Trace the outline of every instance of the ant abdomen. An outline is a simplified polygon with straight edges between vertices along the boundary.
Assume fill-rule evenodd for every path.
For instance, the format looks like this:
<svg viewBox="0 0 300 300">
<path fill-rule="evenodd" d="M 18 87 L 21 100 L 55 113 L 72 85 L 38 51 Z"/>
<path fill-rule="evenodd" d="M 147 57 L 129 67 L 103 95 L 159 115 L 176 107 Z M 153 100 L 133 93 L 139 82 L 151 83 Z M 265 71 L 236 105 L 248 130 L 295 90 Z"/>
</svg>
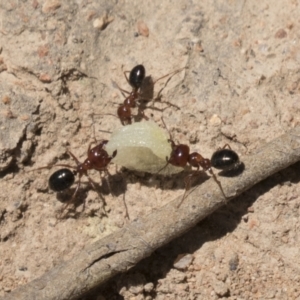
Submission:
<svg viewBox="0 0 300 300">
<path fill-rule="evenodd" d="M 139 89 L 141 86 L 145 77 L 145 67 L 142 65 L 137 65 L 131 70 L 129 76 L 129 80 L 128 80 L 130 85 L 135 89 Z"/>
<path fill-rule="evenodd" d="M 211 164 L 214 168 L 222 170 L 230 170 L 236 167 L 239 163 L 239 157 L 237 153 L 230 149 L 227 149 L 223 148 L 218 150 L 212 155 L 211 162 Z"/>
<path fill-rule="evenodd" d="M 56 192 L 60 192 L 65 190 L 72 186 L 75 180 L 75 176 L 74 172 L 66 168 L 64 168 L 56 171 L 50 176 L 49 181 L 49 188 Z"/>
</svg>

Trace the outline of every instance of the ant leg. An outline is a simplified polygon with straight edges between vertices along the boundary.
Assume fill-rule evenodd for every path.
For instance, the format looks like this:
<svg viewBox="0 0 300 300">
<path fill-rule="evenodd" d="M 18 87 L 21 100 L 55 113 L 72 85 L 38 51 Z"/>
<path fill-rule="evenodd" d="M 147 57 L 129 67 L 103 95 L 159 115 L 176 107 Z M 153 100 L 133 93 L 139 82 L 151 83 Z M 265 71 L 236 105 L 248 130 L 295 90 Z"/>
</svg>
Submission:
<svg viewBox="0 0 300 300">
<path fill-rule="evenodd" d="M 106 205 L 105 199 L 101 193 L 97 190 L 96 186 L 96 182 L 87 174 L 88 179 L 90 184 L 95 191 L 96 191 L 103 203 L 103 205 Z M 107 215 L 107 214 L 104 208 L 104 207 L 102 208 L 104 215 L 108 216 Z"/>
<path fill-rule="evenodd" d="M 117 87 L 120 91 L 125 99 L 126 98 L 127 98 L 125 94 L 125 93 L 130 95 L 131 93 L 128 91 L 121 88 L 120 87 L 118 84 Z"/>
<path fill-rule="evenodd" d="M 209 169 L 208 170 L 210 174 L 211 174 L 215 181 L 218 185 L 225 199 L 226 204 L 228 199 L 225 194 L 222 186 L 220 181 L 219 181 L 214 173 L 211 168 Z"/>
<path fill-rule="evenodd" d="M 77 167 L 71 166 L 67 164 L 56 164 L 51 167 L 54 167 L 58 166 L 61 167 L 65 167 L 70 168 L 76 170 L 77 170 Z"/>
<path fill-rule="evenodd" d="M 81 164 L 77 158 L 71 151 L 67 150 L 66 152 L 72 157 L 75 162 L 76 162 L 77 166 Z M 63 164 L 57 164 L 53 166 L 58 166 L 69 167 L 73 169 L 78 169 L 75 167 L 73 167 L 69 165 Z"/>
<path fill-rule="evenodd" d="M 177 208 L 179 208 L 185 199 L 188 195 L 188 191 L 189 191 L 191 186 L 192 178 L 197 176 L 199 173 L 198 169 L 195 171 L 194 171 L 190 174 L 186 176 L 185 181 L 185 191 L 182 198 L 180 203 L 177 206 Z"/>
<path fill-rule="evenodd" d="M 123 72 L 124 75 L 126 79 L 129 85 L 130 85 L 129 79 L 128 78 L 126 74 L 130 73 L 130 71 L 124 71 Z M 123 70 L 123 66 L 122 65 L 122 70 Z"/>
<path fill-rule="evenodd" d="M 118 86 L 118 88 L 122 94 L 122 96 L 126 99 L 127 99 L 127 95 L 126 97 L 125 92 L 126 94 L 130 94 L 131 93 L 123 89 Z"/>
<path fill-rule="evenodd" d="M 121 88 L 120 87 L 116 82 L 112 80 L 114 86 L 116 86 L 120 91 L 124 97 L 125 99 L 126 97 L 124 93 L 130 94 L 131 93 Z M 122 66 L 122 70 L 127 82 L 128 82 L 129 86 L 130 84 L 129 80 L 126 74 L 131 72 L 129 71 L 123 71 L 123 64 Z"/>
<path fill-rule="evenodd" d="M 226 147 L 231 150 L 231 148 L 229 144 L 225 144 L 223 147 L 219 147 L 218 150 L 226 149 Z"/>
<path fill-rule="evenodd" d="M 111 159 L 115 158 L 117 154 L 117 150 L 114 150 L 112 154 L 109 158 Z"/>
<path fill-rule="evenodd" d="M 168 76 L 170 76 L 158 93 L 156 97 L 153 100 L 153 102 L 152 106 L 154 106 L 155 102 L 158 101 L 162 102 L 161 99 L 161 95 L 162 91 L 166 88 L 167 85 L 174 75 L 175 75 L 185 69 L 187 68 L 185 67 L 182 68 L 177 70 L 176 70 L 163 76 L 159 78 L 153 82 L 153 85 L 160 80 Z M 166 101 L 162 103 L 164 103 L 169 104 L 167 105 L 172 106 L 178 109 L 181 109 L 178 106 L 167 101 Z"/>
<path fill-rule="evenodd" d="M 80 176 L 75 190 L 72 196 L 63 207 L 60 213 L 60 217 L 61 217 L 66 208 L 73 202 L 76 196 L 81 184 L 81 178 Z"/>
<path fill-rule="evenodd" d="M 155 102 L 160 101 L 158 102 L 165 103 L 170 106 L 174 107 L 179 110 L 180 108 L 176 105 L 168 101 L 163 101 L 161 100 L 162 96 L 161 94 L 163 90 L 164 90 L 171 79 L 173 77 L 170 77 L 166 82 L 162 88 L 160 90 L 155 98 L 153 99 L 152 104 L 149 108 L 154 107 Z"/>
<path fill-rule="evenodd" d="M 90 184 L 95 191 L 97 191 L 96 186 L 96 182 L 87 174 L 88 179 Z"/>
<path fill-rule="evenodd" d="M 94 122 L 90 125 L 80 127 L 83 128 L 88 128 L 93 126 L 93 132 L 95 132 L 95 127 L 94 129 L 93 123 L 95 123 L 94 118 L 94 116 L 102 115 L 106 115 L 104 114 L 98 114 L 92 113 L 88 115 L 91 116 L 93 121 Z M 105 130 L 98 130 L 101 132 L 109 133 L 111 134 L 112 132 Z"/>
<path fill-rule="evenodd" d="M 93 129 L 93 133 L 94 141 L 97 142 L 95 131 L 95 129 L 94 122 L 95 124 L 94 118 L 94 114 L 92 114 L 92 120 L 93 124 L 92 125 Z M 89 154 L 90 146 L 91 145 L 90 143 L 88 150 L 88 154 Z"/>
<path fill-rule="evenodd" d="M 77 170 L 77 167 L 72 166 L 67 164 L 50 164 L 50 165 L 42 167 L 41 167 L 31 170 L 25 172 L 27 173 L 39 170 L 46 169 L 50 169 L 54 167 L 65 167 L 70 168 L 76 170 Z"/>
<path fill-rule="evenodd" d="M 126 97 L 127 96 L 123 93 L 129 94 L 131 93 L 121 88 L 115 81 L 111 80 L 113 84 L 114 87 L 119 89 L 124 97 L 125 99 Z"/>
<path fill-rule="evenodd" d="M 169 165 L 169 159 L 167 156 L 166 159 L 167 164 L 165 165 L 160 169 L 159 170 L 157 173 L 154 174 L 157 175 Z"/>
<path fill-rule="evenodd" d="M 158 96 L 154 99 L 153 103 L 154 102 L 159 99 L 160 101 L 161 99 L 161 94 L 162 92 L 166 87 L 169 82 L 172 78 L 173 77 L 169 77 L 167 81 L 166 81 L 164 85 L 160 90 L 157 95 Z"/>
<path fill-rule="evenodd" d="M 123 198 L 123 202 L 125 210 L 125 219 L 126 217 L 129 221 L 130 219 L 128 211 L 128 208 L 126 202 L 125 196 L 126 192 L 126 188 L 124 189 Z M 117 172 L 122 178 L 122 186 L 125 183 L 127 183 L 126 178 L 124 175 L 124 173 L 117 171 Z"/>
<path fill-rule="evenodd" d="M 125 209 L 125 216 L 129 221 L 130 219 L 127 206 L 125 199 L 125 193 L 124 191 L 123 198 L 123 202 Z"/>
<path fill-rule="evenodd" d="M 169 78 L 171 78 L 178 73 L 187 68 L 185 67 L 178 69 L 163 76 L 155 80 L 153 84 L 154 84 L 160 80 L 168 76 L 172 76 Z"/>
<path fill-rule="evenodd" d="M 138 107 L 138 112 L 136 116 L 134 117 L 141 117 L 145 119 L 145 120 L 149 120 L 149 118 L 145 115 L 144 110 L 144 109 L 139 106 Z"/>
<path fill-rule="evenodd" d="M 130 73 L 130 71 L 124 71 L 124 65 L 122 65 L 121 68 L 126 79 L 128 83 L 128 85 L 129 83 L 130 85 L 129 80 L 126 74 Z"/>
<path fill-rule="evenodd" d="M 119 117 L 111 113 L 108 113 L 104 114 L 93 114 L 96 115 L 105 116 L 106 115 L 115 116 L 113 117 L 119 118 Z M 99 130 L 99 131 L 108 133 L 112 133 L 111 132 L 103 130 Z M 119 105 L 121 104 L 118 103 L 114 103 Z"/>
<path fill-rule="evenodd" d="M 81 164 L 80 163 L 76 156 L 70 151 L 68 150 L 67 149 L 67 153 L 72 157 L 75 162 L 76 162 L 77 166 Z"/>
<path fill-rule="evenodd" d="M 171 143 L 172 150 L 175 146 L 175 144 L 172 136 L 171 133 L 165 123 L 163 117 L 161 117 L 162 122 L 165 128 L 168 132 L 169 133 L 169 137 L 168 142 Z"/>
<path fill-rule="evenodd" d="M 114 88 L 117 88 L 125 93 L 129 94 L 131 93 L 127 91 L 121 88 L 119 88 L 121 87 L 117 84 L 118 83 L 113 80 L 111 80 L 112 83 Z"/>
<path fill-rule="evenodd" d="M 101 181 L 103 181 L 103 177 L 104 179 L 106 181 L 109 191 L 114 198 L 115 196 L 112 191 L 112 188 L 111 187 L 109 177 L 110 179 L 111 175 L 108 170 L 100 170 L 102 171 L 99 170 L 100 177 Z M 103 171 L 105 174 L 105 176 L 104 177 L 101 176 L 101 172 Z"/>
<path fill-rule="evenodd" d="M 177 108 L 175 109 L 180 109 L 178 106 L 170 102 L 161 100 L 162 96 L 161 95 L 162 92 L 165 88 L 174 75 L 186 68 L 186 67 L 179 69 L 169 73 L 159 78 L 152 82 L 153 87 L 158 81 L 167 77 L 170 76 L 158 93 L 156 97 L 152 99 L 144 99 L 142 100 L 149 100 L 146 102 L 150 102 L 148 101 L 151 100 L 152 104 L 153 105 L 145 107 L 144 109 L 149 108 L 154 109 L 154 105 L 156 101 L 160 101 L 161 103 L 165 103 L 170 106 Z M 142 99 L 138 99 L 141 101 Z"/>
</svg>

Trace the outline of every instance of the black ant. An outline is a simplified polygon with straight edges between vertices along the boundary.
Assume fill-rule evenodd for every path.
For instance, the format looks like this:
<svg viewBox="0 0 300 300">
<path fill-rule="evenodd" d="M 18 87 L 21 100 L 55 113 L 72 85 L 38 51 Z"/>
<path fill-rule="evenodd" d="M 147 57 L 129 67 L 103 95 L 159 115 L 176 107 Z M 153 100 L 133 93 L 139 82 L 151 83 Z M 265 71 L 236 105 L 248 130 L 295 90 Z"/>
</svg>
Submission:
<svg viewBox="0 0 300 300">
<path fill-rule="evenodd" d="M 144 81 L 146 73 L 144 65 L 137 65 L 130 71 L 123 71 L 124 75 L 127 81 L 132 88 L 131 93 L 121 88 L 116 84 L 118 88 L 122 93 L 125 98 L 124 102 L 118 107 L 117 114 L 120 120 L 122 125 L 131 124 L 133 115 L 130 109 L 138 107 L 138 112 L 137 116 L 140 116 L 146 120 L 148 120 L 148 116 L 145 116 L 144 111 L 145 107 L 143 107 L 136 102 L 143 100 L 139 97 L 141 96 L 140 90 Z M 161 98 L 161 93 L 162 91 L 173 76 L 186 68 L 182 68 L 167 74 L 159 78 L 153 82 L 153 86 L 160 80 L 168 76 L 172 75 L 167 81 L 164 86 L 159 92 L 157 97 L 153 100 L 155 101 Z M 129 78 L 126 76 L 129 72 Z M 129 94 L 127 97 L 124 93 Z"/>
<path fill-rule="evenodd" d="M 103 148 L 108 142 L 108 140 L 102 140 L 101 142 L 92 148 L 90 146 L 94 143 L 90 143 L 88 149 L 87 153 L 87 157 L 83 163 L 79 162 L 79 161 L 73 153 L 68 150 L 67 153 L 72 157 L 76 164 L 76 166 L 72 166 L 67 164 L 56 164 L 51 166 L 39 168 L 39 169 L 52 167 L 57 166 L 66 167 L 58 170 L 51 175 L 49 179 L 49 186 L 52 190 L 56 192 L 60 192 L 69 188 L 73 184 L 75 180 L 75 176 L 78 175 L 78 180 L 76 188 L 71 198 L 65 205 L 61 212 L 63 212 L 67 207 L 75 198 L 80 187 L 81 183 L 81 179 L 84 174 L 87 177 L 92 187 L 96 190 L 95 183 L 88 174 L 88 170 L 96 170 L 100 172 L 104 172 L 109 175 L 107 168 L 108 165 L 111 161 L 117 154 L 117 150 L 114 151 L 110 157 L 107 152 Z M 66 168 L 74 169 L 72 171 Z"/>
<path fill-rule="evenodd" d="M 226 170 L 232 169 L 236 165 L 240 162 L 237 154 L 233 150 L 229 149 L 225 149 L 226 145 L 221 149 L 217 150 L 213 155 L 211 160 L 205 158 L 197 152 L 190 153 L 190 149 L 188 145 L 182 144 L 176 144 L 172 138 L 170 131 L 169 133 L 170 137 L 168 141 L 171 143 L 172 150 L 170 156 L 171 157 L 166 157 L 167 164 L 163 168 L 158 171 L 158 173 L 160 172 L 170 164 L 175 166 L 185 168 L 188 164 L 192 167 L 198 168 L 196 170 L 191 172 L 185 179 L 185 192 L 181 201 L 177 207 L 179 208 L 183 202 L 189 189 L 190 189 L 192 177 L 197 176 L 200 172 L 200 166 L 204 171 L 208 171 L 214 179 L 218 185 L 225 199 L 227 200 L 227 198 L 222 187 L 221 182 L 217 178 L 212 169 L 213 166 L 219 169 Z M 166 129 L 167 129 L 165 122 L 162 117 L 162 121 Z"/>
</svg>

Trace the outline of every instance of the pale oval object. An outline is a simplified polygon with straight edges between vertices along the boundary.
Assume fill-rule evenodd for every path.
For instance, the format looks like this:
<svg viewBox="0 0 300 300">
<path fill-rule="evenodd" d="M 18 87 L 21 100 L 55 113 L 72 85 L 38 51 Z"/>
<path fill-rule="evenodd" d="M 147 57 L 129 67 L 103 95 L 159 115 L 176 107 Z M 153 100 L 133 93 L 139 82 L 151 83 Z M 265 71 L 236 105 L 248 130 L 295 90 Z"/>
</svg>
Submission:
<svg viewBox="0 0 300 300">
<path fill-rule="evenodd" d="M 105 148 L 110 156 L 117 149 L 117 155 L 112 161 L 113 163 L 127 168 L 127 169 L 155 174 L 160 170 L 159 174 L 166 175 L 178 173 L 184 170 L 183 168 L 174 166 L 169 164 L 165 169 L 161 169 L 167 164 L 166 157 L 169 158 L 172 150 L 171 145 L 168 140 L 169 136 L 165 130 L 164 130 L 155 123 L 151 121 L 143 121 L 122 127 L 113 132 L 108 143 L 107 143 Z"/>
</svg>

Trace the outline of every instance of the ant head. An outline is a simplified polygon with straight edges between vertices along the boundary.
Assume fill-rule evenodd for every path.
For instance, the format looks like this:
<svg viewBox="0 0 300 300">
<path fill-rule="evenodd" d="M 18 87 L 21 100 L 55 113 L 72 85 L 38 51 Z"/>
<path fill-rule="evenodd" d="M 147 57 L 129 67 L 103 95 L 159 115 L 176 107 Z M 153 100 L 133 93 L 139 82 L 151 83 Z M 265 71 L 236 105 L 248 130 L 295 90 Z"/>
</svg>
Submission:
<svg viewBox="0 0 300 300">
<path fill-rule="evenodd" d="M 168 162 L 169 163 L 175 166 L 180 167 L 184 167 L 187 165 L 189 158 L 189 153 L 190 151 L 189 146 L 182 144 L 175 145 L 173 142 L 172 147 L 172 151 L 169 159 Z"/>
<path fill-rule="evenodd" d="M 108 165 L 115 156 L 116 156 L 117 152 L 116 150 L 114 151 L 113 156 L 109 156 L 109 155 L 105 149 L 103 149 L 103 146 L 107 144 L 108 140 L 103 140 L 103 141 L 99 143 L 99 144 L 92 148 L 88 151 L 88 157 L 85 161 L 83 165 L 83 168 L 86 164 L 88 167 L 88 169 L 94 169 L 99 170 L 106 169 Z"/>
<path fill-rule="evenodd" d="M 131 108 L 123 104 L 124 105 L 120 105 L 117 111 L 118 116 L 122 124 L 122 125 L 131 124 L 131 116 L 132 116 L 131 112 Z"/>
<path fill-rule="evenodd" d="M 145 69 L 143 65 L 137 65 L 130 71 L 129 78 L 129 82 L 131 86 L 135 89 L 139 89 L 140 88 L 145 77 Z"/>
</svg>

